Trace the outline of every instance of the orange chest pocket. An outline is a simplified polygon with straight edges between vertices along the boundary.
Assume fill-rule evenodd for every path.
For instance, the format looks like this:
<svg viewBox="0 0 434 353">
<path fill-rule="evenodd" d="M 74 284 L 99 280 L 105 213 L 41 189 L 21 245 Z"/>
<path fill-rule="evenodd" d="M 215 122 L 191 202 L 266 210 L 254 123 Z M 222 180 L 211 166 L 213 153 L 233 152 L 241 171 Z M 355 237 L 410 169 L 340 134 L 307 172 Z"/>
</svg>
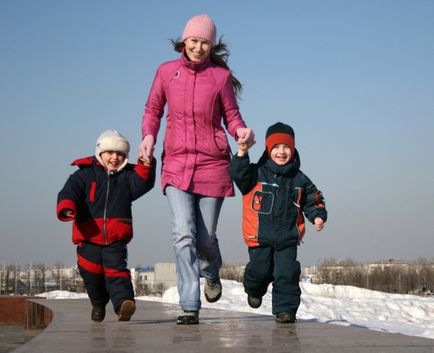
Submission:
<svg viewBox="0 0 434 353">
<path fill-rule="evenodd" d="M 253 210 L 259 213 L 265 214 L 269 214 L 272 212 L 274 201 L 274 195 L 272 192 L 266 191 L 259 191 L 259 190 L 254 192 L 252 199 L 251 206 Z"/>
</svg>

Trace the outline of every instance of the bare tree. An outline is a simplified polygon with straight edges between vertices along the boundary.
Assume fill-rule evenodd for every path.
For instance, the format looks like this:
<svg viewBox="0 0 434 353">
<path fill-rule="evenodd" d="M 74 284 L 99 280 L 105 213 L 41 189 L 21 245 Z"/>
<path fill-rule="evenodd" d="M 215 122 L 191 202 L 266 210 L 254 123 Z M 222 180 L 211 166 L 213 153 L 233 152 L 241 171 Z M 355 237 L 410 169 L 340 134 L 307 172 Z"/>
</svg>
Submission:
<svg viewBox="0 0 434 353">
<path fill-rule="evenodd" d="M 327 283 L 339 285 L 351 285 L 381 291 L 393 293 L 408 293 L 421 294 L 434 291 L 434 262 L 421 258 L 414 262 L 404 263 L 390 259 L 381 261 L 371 264 L 361 264 L 348 259 L 343 260 L 327 259 L 322 262 L 313 281 L 315 283 Z"/>
<path fill-rule="evenodd" d="M 233 280 L 237 281 L 238 282 L 242 282 L 244 273 L 244 267 L 243 265 L 239 265 L 223 264 L 220 270 L 220 277 L 224 279 Z"/>
</svg>

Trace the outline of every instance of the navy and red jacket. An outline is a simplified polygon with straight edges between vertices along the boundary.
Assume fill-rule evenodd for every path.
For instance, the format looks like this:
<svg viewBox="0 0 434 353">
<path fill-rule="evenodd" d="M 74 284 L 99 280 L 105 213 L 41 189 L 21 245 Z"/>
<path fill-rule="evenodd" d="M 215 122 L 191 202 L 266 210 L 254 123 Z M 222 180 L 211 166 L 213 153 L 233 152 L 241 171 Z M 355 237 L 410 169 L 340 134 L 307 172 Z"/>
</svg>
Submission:
<svg viewBox="0 0 434 353">
<path fill-rule="evenodd" d="M 69 177 L 64 186 L 58 195 L 57 204 L 57 216 L 60 221 L 73 221 L 72 240 L 75 245 L 84 242 L 88 242 L 100 245 L 105 245 L 120 241 L 130 242 L 133 235 L 132 212 L 132 202 L 140 197 L 154 187 L 156 165 L 155 158 L 149 167 L 140 162 L 136 165 L 128 164 L 118 172 L 109 172 L 98 162 L 96 158 L 91 156 L 76 160 L 71 164 L 80 167 L 77 171 Z M 68 218 L 64 212 L 67 208 L 73 211 L 73 216 Z"/>
<path fill-rule="evenodd" d="M 243 219 L 242 224 L 244 241 L 248 247 L 271 246 L 277 249 L 282 249 L 289 246 L 295 246 L 302 241 L 305 231 L 304 215 L 313 223 L 316 217 L 320 217 L 325 222 L 327 218 L 327 212 L 322 194 L 311 181 L 300 169 L 300 159 L 296 149 L 294 159 L 285 165 L 278 165 L 271 160 L 265 151 L 257 164 L 250 163 L 248 154 L 241 157 L 233 156 L 229 170 L 231 176 L 243 196 Z"/>
</svg>

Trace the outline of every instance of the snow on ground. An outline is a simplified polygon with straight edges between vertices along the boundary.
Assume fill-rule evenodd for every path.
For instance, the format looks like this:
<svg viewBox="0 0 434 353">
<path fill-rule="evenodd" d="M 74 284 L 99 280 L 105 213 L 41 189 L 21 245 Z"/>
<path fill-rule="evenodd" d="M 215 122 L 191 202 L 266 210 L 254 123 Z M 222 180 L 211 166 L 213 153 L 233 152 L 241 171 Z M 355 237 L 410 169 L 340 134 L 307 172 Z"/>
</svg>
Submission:
<svg viewBox="0 0 434 353">
<path fill-rule="evenodd" d="M 363 327 L 374 330 L 422 337 L 434 339 L 434 297 L 423 297 L 412 295 L 391 294 L 349 286 L 338 286 L 325 284 L 317 285 L 304 282 L 300 284 L 302 290 L 301 305 L 297 314 L 298 319 L 349 326 Z M 271 315 L 271 285 L 268 292 L 263 298 L 263 305 L 257 309 L 252 309 L 248 305 L 242 284 L 234 281 L 222 280 L 223 288 L 222 298 L 216 303 L 211 304 L 206 301 L 202 294 L 202 308 L 207 308 L 254 313 L 266 315 Z M 144 300 L 178 304 L 179 298 L 176 287 L 167 290 L 162 297 L 138 296 L 135 300 Z M 45 296 L 49 299 L 62 299 L 87 298 L 87 294 L 80 294 L 63 291 L 54 291 L 39 295 Z"/>
</svg>

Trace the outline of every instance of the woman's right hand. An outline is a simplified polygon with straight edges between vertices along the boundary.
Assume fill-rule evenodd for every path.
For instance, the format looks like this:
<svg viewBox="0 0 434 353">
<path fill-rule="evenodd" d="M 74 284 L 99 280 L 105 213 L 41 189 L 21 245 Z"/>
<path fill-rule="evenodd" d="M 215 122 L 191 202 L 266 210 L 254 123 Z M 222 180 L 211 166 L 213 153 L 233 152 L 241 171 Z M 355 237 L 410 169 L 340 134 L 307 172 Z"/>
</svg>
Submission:
<svg viewBox="0 0 434 353">
<path fill-rule="evenodd" d="M 139 147 L 139 158 L 141 158 L 148 161 L 151 161 L 153 157 L 153 154 L 155 142 L 154 137 L 151 135 L 146 135 L 141 143 Z"/>
</svg>

